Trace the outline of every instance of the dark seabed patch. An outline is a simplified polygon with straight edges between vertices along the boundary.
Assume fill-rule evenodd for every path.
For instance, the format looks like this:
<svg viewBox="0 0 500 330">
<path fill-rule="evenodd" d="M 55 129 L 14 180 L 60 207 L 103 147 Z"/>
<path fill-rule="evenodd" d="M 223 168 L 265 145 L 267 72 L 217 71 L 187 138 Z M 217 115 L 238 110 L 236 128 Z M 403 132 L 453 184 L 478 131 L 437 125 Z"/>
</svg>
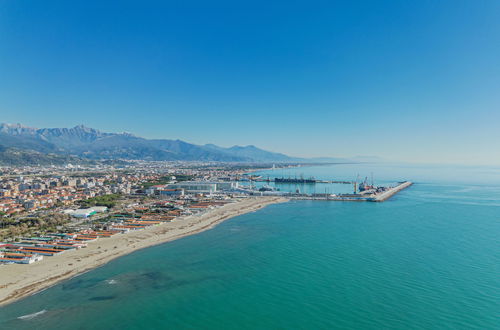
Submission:
<svg viewBox="0 0 500 330">
<path fill-rule="evenodd" d="M 115 296 L 95 296 L 97 297 L 93 297 L 89 298 L 89 301 L 99 301 L 112 300 L 118 298 Z"/>
<path fill-rule="evenodd" d="M 68 282 L 66 282 L 62 284 L 62 290 L 68 291 L 71 290 L 76 290 L 89 288 L 93 287 L 97 285 L 105 279 L 98 278 L 86 279 L 76 278 Z"/>
</svg>

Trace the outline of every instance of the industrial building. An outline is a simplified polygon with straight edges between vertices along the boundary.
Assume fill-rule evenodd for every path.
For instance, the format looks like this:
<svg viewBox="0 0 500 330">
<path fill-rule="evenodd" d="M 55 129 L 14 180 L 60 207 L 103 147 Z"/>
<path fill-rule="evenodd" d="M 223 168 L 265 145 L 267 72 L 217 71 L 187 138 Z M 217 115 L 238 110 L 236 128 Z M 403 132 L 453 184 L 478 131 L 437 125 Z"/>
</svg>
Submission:
<svg viewBox="0 0 500 330">
<path fill-rule="evenodd" d="M 229 191 L 238 188 L 238 182 L 199 182 L 185 181 L 187 182 L 182 182 L 174 184 L 170 184 L 166 187 L 169 189 L 183 189 L 187 193 L 213 193 L 221 191 Z"/>
</svg>

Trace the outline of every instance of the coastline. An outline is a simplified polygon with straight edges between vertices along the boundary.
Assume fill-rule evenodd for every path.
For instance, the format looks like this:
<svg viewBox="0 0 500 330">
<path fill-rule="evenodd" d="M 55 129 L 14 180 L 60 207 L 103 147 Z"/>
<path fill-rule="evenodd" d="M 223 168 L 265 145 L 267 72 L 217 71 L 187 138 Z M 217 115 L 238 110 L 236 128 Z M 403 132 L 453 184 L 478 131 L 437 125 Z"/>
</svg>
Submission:
<svg viewBox="0 0 500 330">
<path fill-rule="evenodd" d="M 255 211 L 271 204 L 286 202 L 285 197 L 252 197 L 217 208 L 200 215 L 194 215 L 183 217 L 171 222 L 124 234 L 120 234 L 107 238 L 103 238 L 91 243 L 86 248 L 68 251 L 56 256 L 44 258 L 43 261 L 28 265 L 8 265 L 0 266 L 0 307 L 25 297 L 36 293 L 67 279 L 71 278 L 105 264 L 114 259 L 144 248 L 164 243 L 187 236 L 196 234 L 212 228 L 224 221 L 236 216 Z"/>
</svg>

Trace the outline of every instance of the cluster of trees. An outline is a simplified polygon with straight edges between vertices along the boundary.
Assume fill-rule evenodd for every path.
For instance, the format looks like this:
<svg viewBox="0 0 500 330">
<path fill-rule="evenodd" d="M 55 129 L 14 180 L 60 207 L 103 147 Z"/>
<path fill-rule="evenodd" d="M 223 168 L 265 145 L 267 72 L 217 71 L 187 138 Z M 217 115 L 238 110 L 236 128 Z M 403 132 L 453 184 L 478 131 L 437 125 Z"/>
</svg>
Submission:
<svg viewBox="0 0 500 330">
<path fill-rule="evenodd" d="M 145 189 L 149 188 L 152 186 L 157 185 L 161 185 L 168 184 L 171 180 L 171 176 L 162 176 L 164 177 L 160 177 L 158 180 L 146 182 L 142 184 L 142 188 Z"/>
<path fill-rule="evenodd" d="M 70 217 L 65 214 L 61 214 L 57 213 L 41 217 L 30 217 L 17 219 L 13 218 L 5 218 L 0 220 L 0 240 L 3 240 L 7 238 L 14 238 L 19 236 L 23 236 L 37 232 L 56 232 L 58 227 L 66 224 L 70 221 Z"/>
<path fill-rule="evenodd" d="M 77 203 L 80 207 L 85 208 L 91 207 L 94 206 L 105 206 L 109 208 L 111 208 L 115 206 L 117 202 L 117 201 L 121 196 L 121 194 L 110 194 L 106 195 L 98 196 L 84 200 L 78 201 Z"/>
</svg>

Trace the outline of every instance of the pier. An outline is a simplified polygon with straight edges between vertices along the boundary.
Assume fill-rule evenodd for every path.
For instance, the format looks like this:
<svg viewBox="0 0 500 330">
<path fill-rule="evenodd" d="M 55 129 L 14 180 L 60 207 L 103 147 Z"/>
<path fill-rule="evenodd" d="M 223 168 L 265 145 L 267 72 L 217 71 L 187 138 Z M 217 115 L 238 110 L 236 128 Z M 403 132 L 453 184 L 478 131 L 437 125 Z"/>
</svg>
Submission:
<svg viewBox="0 0 500 330">
<path fill-rule="evenodd" d="M 351 185 L 355 183 L 354 181 L 338 180 L 333 179 L 329 180 L 319 180 L 312 178 L 307 179 L 301 178 L 269 178 L 265 179 L 263 178 L 259 178 L 257 179 L 253 179 L 250 181 L 257 182 L 266 182 L 268 183 L 273 182 L 279 184 L 314 184 L 318 183 L 335 184 L 351 184 Z"/>
</svg>

